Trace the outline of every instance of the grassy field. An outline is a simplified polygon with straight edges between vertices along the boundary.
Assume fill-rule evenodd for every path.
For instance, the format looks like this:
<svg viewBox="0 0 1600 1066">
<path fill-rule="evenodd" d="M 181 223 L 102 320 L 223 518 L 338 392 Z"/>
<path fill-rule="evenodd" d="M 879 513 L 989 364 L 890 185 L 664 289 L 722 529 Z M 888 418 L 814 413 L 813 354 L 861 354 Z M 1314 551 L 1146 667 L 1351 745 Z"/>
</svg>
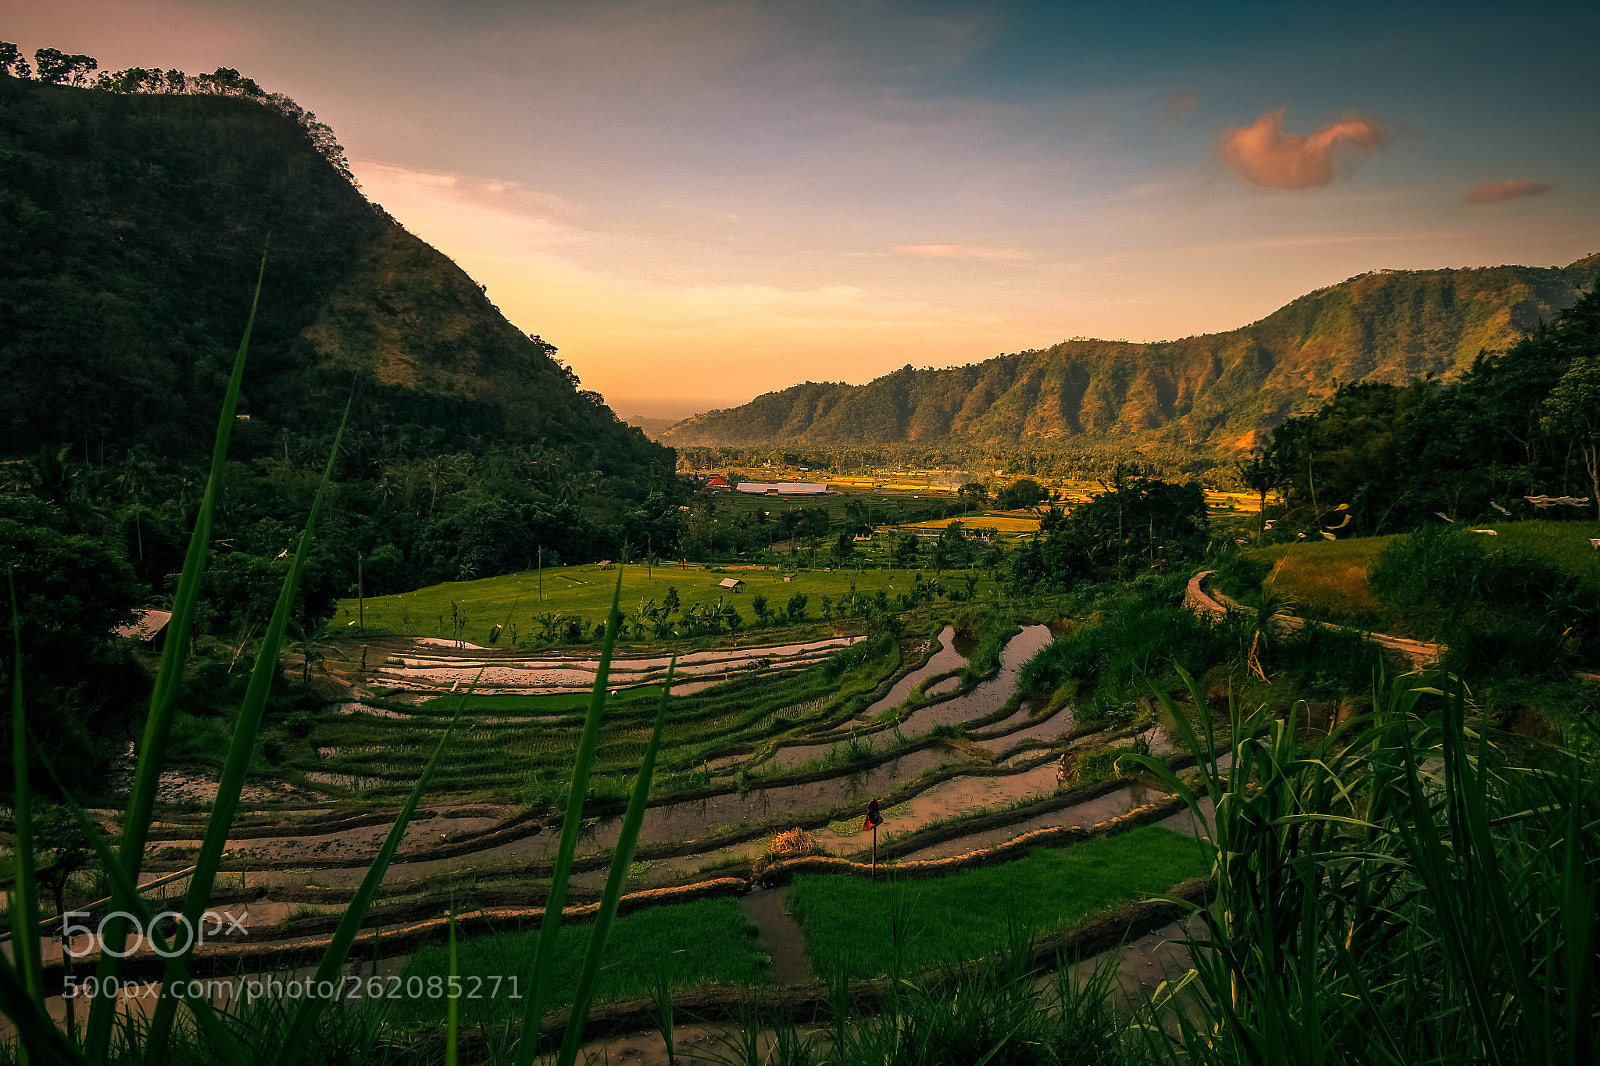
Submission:
<svg viewBox="0 0 1600 1066">
<path fill-rule="evenodd" d="M 455 638 L 453 617 L 466 616 L 459 636 L 469 643 L 488 645 L 493 626 L 505 626 L 500 642 L 527 641 L 540 632 L 539 615 L 579 616 L 591 624 L 605 619 L 617 577 L 616 569 L 602 570 L 596 563 L 461 582 L 451 582 L 401 594 L 366 599 L 365 621 L 368 631 Z M 806 618 L 821 620 L 824 595 L 839 603 L 853 594 L 870 598 L 880 588 L 893 600 L 911 588 L 914 578 L 904 570 L 809 569 L 787 575 L 776 569 L 746 569 L 667 564 L 648 569 L 642 563 L 623 566 L 620 610 L 630 617 L 651 600 L 660 606 L 674 588 L 683 606 L 733 604 L 744 619 L 743 639 L 748 642 L 755 630 L 754 596 L 764 594 L 772 610 L 782 612 L 793 595 L 807 595 Z M 346 631 L 357 621 L 357 601 L 341 599 L 333 626 Z M 745 582 L 742 590 L 732 593 L 718 583 L 730 577 Z M 980 598 L 996 587 L 983 573 L 977 587 Z M 782 633 L 773 633 L 773 640 L 790 639 Z"/>
<path fill-rule="evenodd" d="M 992 528 L 1003 534 L 1025 534 L 1035 532 L 1039 529 L 1040 521 L 1038 517 L 1025 511 L 986 511 L 949 518 L 928 521 L 902 527 L 908 529 L 941 529 L 954 522 L 961 522 L 967 529 Z"/>
<path fill-rule="evenodd" d="M 1351 539 L 1333 542 L 1324 541 L 1299 543 L 1262 549 L 1251 554 L 1272 567 L 1262 587 L 1283 597 L 1290 612 L 1333 622 L 1361 625 L 1374 623 L 1381 614 L 1381 605 L 1367 584 L 1367 574 L 1380 552 L 1396 539 L 1392 536 Z"/>
<path fill-rule="evenodd" d="M 756 931 L 735 899 L 712 899 L 646 909 L 617 918 L 603 956 L 596 997 L 599 1002 L 648 997 L 654 990 L 659 966 L 674 988 L 708 984 L 755 985 L 767 983 L 767 957 L 761 953 Z M 520 975 L 520 992 L 525 996 L 537 949 L 538 929 L 463 938 L 458 945 L 459 969 L 464 994 L 481 988 L 482 998 L 460 1000 L 463 1029 L 520 1016 L 524 1001 L 511 997 L 510 975 Z M 586 923 L 562 925 L 552 984 L 552 1007 L 569 1004 L 591 927 Z M 404 1026 L 428 1026 L 443 1023 L 446 999 L 406 995 L 390 1002 L 391 1019 Z M 402 980 L 448 975 L 447 946 L 438 942 L 423 947 L 413 958 Z M 498 996 L 489 996 L 496 976 L 502 977 Z"/>
<path fill-rule="evenodd" d="M 832 976 L 842 969 L 855 979 L 891 973 L 895 966 L 894 926 L 902 923 L 901 972 L 910 974 L 935 965 L 988 955 L 1007 943 L 1017 925 L 1035 936 L 1057 931 L 1109 908 L 1165 891 L 1175 883 L 1207 872 L 1202 845 L 1190 838 L 1153 825 L 1107 839 L 1092 839 L 1065 849 L 1038 849 L 1024 860 L 927 881 L 874 883 L 842 876 L 816 875 L 797 877 L 788 891 L 789 908 L 805 932 L 809 955 L 818 974 Z"/>
<path fill-rule="evenodd" d="M 1252 550 L 1248 555 L 1272 567 L 1262 586 L 1287 598 L 1290 612 L 1337 623 L 1375 625 L 1385 621 L 1383 607 L 1368 585 L 1367 576 L 1381 551 L 1405 537 L 1395 536 L 1353 538 L 1348 540 L 1305 542 Z M 1591 545 L 1591 538 L 1600 537 L 1600 522 L 1522 521 L 1478 527 L 1495 531 L 1493 536 L 1482 534 L 1489 549 L 1538 558 L 1573 576 L 1591 591 L 1600 591 L 1600 552 Z"/>
</svg>

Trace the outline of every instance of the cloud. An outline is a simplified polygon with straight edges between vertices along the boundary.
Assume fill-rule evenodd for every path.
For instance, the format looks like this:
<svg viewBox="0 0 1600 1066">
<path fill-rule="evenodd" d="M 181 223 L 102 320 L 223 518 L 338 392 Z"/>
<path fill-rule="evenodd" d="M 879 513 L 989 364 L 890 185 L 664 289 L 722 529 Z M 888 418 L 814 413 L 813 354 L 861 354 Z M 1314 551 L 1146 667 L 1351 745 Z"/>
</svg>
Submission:
<svg viewBox="0 0 1600 1066">
<path fill-rule="evenodd" d="M 902 244 L 893 246 L 893 251 L 905 255 L 932 258 L 957 258 L 999 261 L 1014 261 L 1029 258 L 1029 253 L 1021 249 L 1008 247 L 994 247 L 965 244 Z"/>
<path fill-rule="evenodd" d="M 1172 96 L 1165 105 L 1162 112 L 1162 120 L 1167 125 L 1178 125 L 1198 106 L 1198 100 L 1194 94 L 1187 92 L 1181 92 Z"/>
<path fill-rule="evenodd" d="M 1305 136 L 1287 136 L 1282 133 L 1283 109 L 1264 113 L 1248 128 L 1230 128 L 1223 138 L 1221 153 L 1223 161 L 1244 181 L 1264 187 L 1294 190 L 1303 190 L 1331 184 L 1334 177 L 1334 157 L 1339 148 L 1345 146 L 1369 150 L 1383 144 L 1384 132 L 1375 122 L 1357 117 L 1348 117 Z"/>
<path fill-rule="evenodd" d="M 1467 202 L 1477 204 L 1498 202 L 1510 199 L 1543 195 L 1551 191 L 1555 187 L 1551 183 L 1522 180 L 1507 180 L 1505 181 L 1485 183 L 1473 189 L 1467 196 Z"/>
</svg>

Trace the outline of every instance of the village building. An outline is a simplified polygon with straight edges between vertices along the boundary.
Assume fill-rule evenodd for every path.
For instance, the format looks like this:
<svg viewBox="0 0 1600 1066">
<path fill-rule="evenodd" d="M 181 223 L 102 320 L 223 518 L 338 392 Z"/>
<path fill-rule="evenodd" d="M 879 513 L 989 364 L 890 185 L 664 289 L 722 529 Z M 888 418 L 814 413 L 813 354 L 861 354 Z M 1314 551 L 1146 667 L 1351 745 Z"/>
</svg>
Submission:
<svg viewBox="0 0 1600 1066">
<path fill-rule="evenodd" d="M 827 485 L 822 483 L 776 483 L 742 482 L 737 484 L 737 491 L 742 493 L 784 496 L 811 495 L 825 495 L 828 491 Z"/>
<path fill-rule="evenodd" d="M 118 636 L 139 641 L 149 645 L 153 648 L 160 649 L 164 642 L 166 628 L 171 619 L 171 612 L 151 609 L 145 609 L 137 612 L 135 621 L 128 625 L 116 627 L 113 632 Z"/>
</svg>

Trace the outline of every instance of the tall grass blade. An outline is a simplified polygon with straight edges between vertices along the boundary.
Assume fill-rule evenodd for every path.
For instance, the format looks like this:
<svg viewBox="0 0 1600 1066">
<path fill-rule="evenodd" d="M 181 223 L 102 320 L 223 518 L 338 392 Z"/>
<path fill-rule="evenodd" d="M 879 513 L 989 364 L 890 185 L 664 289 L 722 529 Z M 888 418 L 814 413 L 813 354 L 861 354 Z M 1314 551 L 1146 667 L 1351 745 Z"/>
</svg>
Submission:
<svg viewBox="0 0 1600 1066">
<path fill-rule="evenodd" d="M 226 457 L 264 275 L 266 257 L 264 252 L 248 319 L 241 338 L 220 413 L 208 479 L 175 594 L 162 659 L 153 689 L 138 762 L 124 820 L 119 860 L 130 881 L 137 881 L 149 832 L 160 772 L 163 765 L 206 554 L 209 548 L 212 520 L 226 464 Z M 102 985 L 119 979 L 128 926 L 120 916 L 106 923 L 102 942 L 103 950 L 97 974 Z M 96 996 L 86 1030 L 86 1042 L 96 1063 L 104 1062 L 115 1012 L 115 1000 Z"/>
<path fill-rule="evenodd" d="M 321 507 L 326 496 L 349 417 L 348 404 L 337 431 L 308 516 L 260 648 L 237 718 L 204 837 L 181 911 L 188 928 L 197 928 L 210 896 L 252 760 L 269 692 L 279 668 L 279 653 Z M 154 1066 L 163 1058 L 179 998 L 166 992 L 186 980 L 189 970 L 189 952 L 185 952 L 168 961 L 162 989 L 148 1033 L 146 1060 Z"/>
<path fill-rule="evenodd" d="M 161 952 L 170 952 L 170 946 L 153 921 L 155 912 L 118 861 L 115 853 L 102 834 L 98 825 L 79 804 L 69 798 L 68 807 L 111 880 L 114 905 L 134 915 Z M 245 1066 L 244 1058 L 236 1043 L 223 1025 L 211 1003 L 203 998 L 189 1001 L 192 1014 L 211 1042 L 211 1050 L 230 1066 Z M 67 795 L 51 764 L 45 760 L 42 765 L 61 794 Z"/>
<path fill-rule="evenodd" d="M 454 715 L 398 815 L 382 846 L 348 905 L 315 973 L 314 980 L 319 984 L 336 980 L 373 899 L 400 844 L 414 812 L 443 759 L 445 749 L 462 718 L 466 704 L 477 684 L 476 680 L 463 694 Z M 274 1062 L 282 1066 L 298 1062 L 326 1001 L 316 997 L 308 997 L 297 1011 Z"/>
<path fill-rule="evenodd" d="M 1517 922 L 1518 913 L 1510 898 L 1497 861 L 1487 804 L 1488 775 L 1483 760 L 1488 740 L 1482 739 L 1479 758 L 1475 761 L 1466 750 L 1465 699 L 1458 690 L 1446 701 L 1444 735 L 1447 770 L 1460 806 L 1462 838 L 1454 849 L 1458 862 L 1464 863 L 1456 878 L 1467 891 L 1462 895 L 1481 895 L 1480 912 L 1486 909 L 1491 931 L 1490 946 L 1497 947 L 1505 970 L 1509 971 L 1524 1029 L 1537 1061 L 1549 1061 L 1547 1043 L 1550 1036 L 1539 1013 L 1535 1011 L 1534 984 Z M 1496 985 L 1500 982 L 1489 975 L 1490 966 L 1480 963 L 1480 972 Z"/>
<path fill-rule="evenodd" d="M 598 739 L 599 727 L 605 704 L 609 669 L 616 639 L 622 572 L 620 566 L 585 722 L 576 755 L 571 786 L 539 939 L 529 993 L 524 1005 L 523 1023 L 515 1061 L 516 1066 L 531 1066 L 537 1049 L 544 1009 L 549 993 L 549 975 L 553 967 L 559 929 L 570 873 L 583 820 L 583 806 Z"/>
<path fill-rule="evenodd" d="M 1593 1066 L 1600 1054 L 1600 1030 L 1594 1025 L 1594 960 L 1600 957 L 1600 930 L 1596 924 L 1596 888 L 1591 882 L 1583 849 L 1584 820 L 1589 800 L 1582 772 L 1583 756 L 1575 754 L 1572 758 L 1561 861 L 1560 910 L 1565 939 L 1562 949 L 1564 954 L 1565 999 L 1560 1051 L 1562 1060 L 1583 1066 Z"/>
<path fill-rule="evenodd" d="M 591 933 L 583 966 L 580 972 L 557 1066 L 572 1066 L 576 1059 L 604 950 L 632 862 L 648 801 L 656 758 L 666 719 L 676 660 L 673 655 L 664 685 L 652 733 L 644 753 L 635 787 L 628 806 Z"/>
<path fill-rule="evenodd" d="M 459 962 L 458 958 L 455 914 L 453 908 L 447 913 L 448 931 L 448 984 L 445 1066 L 457 1066 L 459 1053 Z"/>
<path fill-rule="evenodd" d="M 32 809 L 24 692 L 20 613 L 16 595 L 13 568 L 7 568 L 7 581 L 11 608 L 13 645 L 13 681 L 11 698 L 14 789 L 13 814 L 14 818 L 15 884 L 8 908 L 20 984 L 29 996 L 42 1003 L 43 996 L 41 951 L 38 924 L 38 884 L 33 842 Z"/>
<path fill-rule="evenodd" d="M 22 1063 L 58 1063 L 64 1066 L 83 1066 L 86 1060 L 74 1049 L 54 1022 L 48 1016 L 36 996 L 25 987 L 10 961 L 0 955 L 0 1012 L 15 1027 L 20 1046 L 17 1050 L 17 1062 Z"/>
<path fill-rule="evenodd" d="M 655 978 L 652 997 L 657 1028 L 663 1039 L 668 1066 L 676 1066 L 674 1027 L 674 1004 L 671 983 L 663 956 L 656 959 Z"/>
</svg>

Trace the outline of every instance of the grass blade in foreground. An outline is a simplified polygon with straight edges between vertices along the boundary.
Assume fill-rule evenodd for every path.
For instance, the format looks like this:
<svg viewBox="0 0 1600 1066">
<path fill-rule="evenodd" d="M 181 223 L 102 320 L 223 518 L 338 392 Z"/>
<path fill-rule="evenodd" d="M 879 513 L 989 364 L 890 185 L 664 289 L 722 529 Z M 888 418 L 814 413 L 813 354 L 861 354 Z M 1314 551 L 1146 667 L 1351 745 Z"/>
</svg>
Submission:
<svg viewBox="0 0 1600 1066">
<path fill-rule="evenodd" d="M 18 1063 L 60 1063 L 69 1066 L 81 1066 L 85 1061 L 70 1044 L 52 1019 L 47 1016 L 39 1002 L 23 985 L 9 962 L 0 955 L 0 1013 L 15 1026 L 21 1046 L 16 1049 Z"/>
<path fill-rule="evenodd" d="M 459 968 L 457 948 L 455 913 L 453 908 L 447 913 L 448 927 L 448 985 L 445 1066 L 458 1066 L 459 1025 Z"/>
<path fill-rule="evenodd" d="M 622 571 L 620 566 L 584 727 L 575 758 L 572 781 L 538 945 L 528 998 L 525 1002 L 522 1029 L 515 1060 L 516 1066 L 531 1066 L 537 1049 L 549 982 L 568 882 L 583 818 L 583 806 L 598 739 L 599 726 L 606 698 L 606 687 L 617 631 Z"/>
<path fill-rule="evenodd" d="M 236 722 L 204 837 L 181 911 L 187 928 L 198 928 L 210 896 L 254 752 L 270 689 L 279 669 L 279 652 L 317 519 L 328 490 L 349 416 L 348 404 L 331 447 L 320 483 L 260 648 Z M 154 1066 L 163 1059 L 179 997 L 167 993 L 187 978 L 190 954 L 186 951 L 169 960 L 148 1034 L 145 1060 Z"/>
<path fill-rule="evenodd" d="M 76 801 L 72 800 L 48 759 L 41 759 L 41 764 L 60 794 L 67 798 L 67 808 L 82 829 L 85 838 L 98 857 L 111 882 L 111 895 L 116 907 L 133 915 L 147 932 L 156 950 L 170 954 L 170 945 L 153 920 L 155 912 L 117 861 L 115 853 L 102 834 L 99 826 Z M 219 1018 L 215 1009 L 207 999 L 190 1000 L 191 1012 L 212 1042 L 211 1050 L 230 1066 L 245 1066 L 242 1054 Z M 56 1032 L 53 1021 L 50 1028 Z"/>
<path fill-rule="evenodd" d="M 446 746 L 461 720 L 465 706 L 477 684 L 476 680 L 463 694 L 456 711 L 364 878 L 347 907 L 313 978 L 319 985 L 336 979 L 386 872 L 417 806 L 441 763 Z M 281 1066 L 287 1066 L 300 1060 L 302 1051 L 326 1002 L 322 998 L 308 997 L 298 1009 L 274 1061 Z"/>
<path fill-rule="evenodd" d="M 22 648 L 19 612 L 12 569 L 8 567 L 7 574 L 13 633 L 12 742 L 14 785 L 14 821 L 15 885 L 8 907 L 20 985 L 27 995 L 43 1003 L 41 948 L 38 927 L 38 885 L 33 846 L 31 792 L 27 751 L 27 732 L 24 699 Z"/>
<path fill-rule="evenodd" d="M 573 1002 L 556 1066 L 572 1066 L 576 1059 L 604 950 L 633 858 L 647 805 L 656 758 L 666 719 L 676 660 L 675 655 L 670 663 L 652 733 L 644 753 L 634 791 L 626 813 L 589 940 L 586 956 L 575 990 Z"/>
<path fill-rule="evenodd" d="M 174 599 L 161 664 L 155 681 L 129 802 L 124 818 L 119 863 L 130 881 L 136 882 L 148 837 L 158 781 L 165 755 L 206 553 L 209 549 L 212 519 L 226 464 L 226 457 L 267 260 L 263 256 L 249 315 L 239 346 L 219 417 L 210 470 Z M 96 1063 L 104 1063 L 116 1007 L 114 998 L 95 996 L 84 1040 Z M 103 928 L 101 961 L 97 973 L 100 987 L 117 980 L 126 943 L 127 924 L 116 916 Z"/>
</svg>

